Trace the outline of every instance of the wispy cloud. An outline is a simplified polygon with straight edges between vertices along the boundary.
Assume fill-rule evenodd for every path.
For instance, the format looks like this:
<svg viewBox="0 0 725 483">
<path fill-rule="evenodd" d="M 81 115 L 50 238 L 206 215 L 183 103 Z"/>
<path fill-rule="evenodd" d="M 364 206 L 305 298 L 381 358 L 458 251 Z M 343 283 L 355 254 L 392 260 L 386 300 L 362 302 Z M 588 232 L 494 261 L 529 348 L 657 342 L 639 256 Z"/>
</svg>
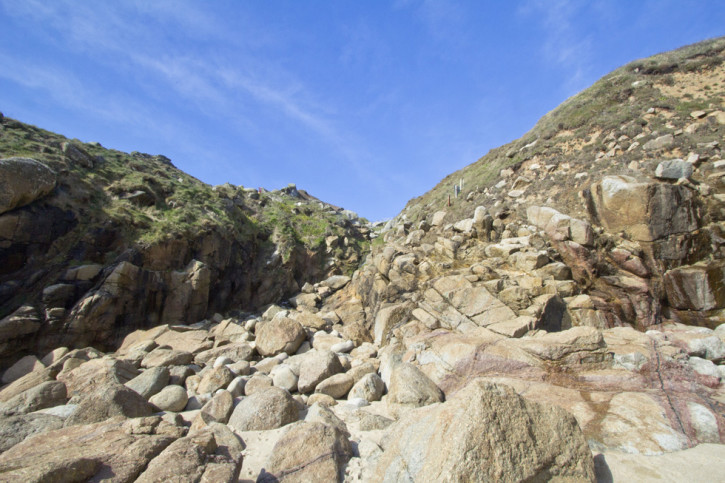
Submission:
<svg viewBox="0 0 725 483">
<path fill-rule="evenodd" d="M 518 14 L 537 19 L 544 31 L 544 37 L 542 45 L 542 52 L 547 60 L 561 66 L 569 71 L 569 80 L 567 84 L 567 89 L 573 91 L 581 89 L 584 83 L 590 81 L 587 77 L 590 64 L 592 47 L 590 36 L 581 33 L 576 26 L 576 19 L 587 4 L 573 0 L 529 0 L 520 7 Z"/>
<path fill-rule="evenodd" d="M 235 58 L 224 61 L 218 56 L 200 52 L 185 52 L 166 39 L 154 36 L 154 29 L 139 24 L 139 17 L 150 17 L 161 23 L 174 23 L 173 31 L 208 39 L 209 34 L 228 42 L 241 37 L 237 32 L 230 32 L 226 26 L 195 8 L 193 4 L 174 2 L 146 2 L 136 1 L 129 4 L 105 4 L 102 9 L 98 4 L 56 1 L 50 6 L 31 0 L 27 2 L 0 1 L 8 13 L 50 26 L 69 48 L 93 56 L 98 62 L 115 65 L 116 69 L 135 71 L 140 79 L 146 78 L 158 84 L 164 92 L 171 91 L 207 115 L 226 115 L 237 118 L 244 115 L 244 105 L 235 105 L 234 101 L 240 98 L 239 88 L 256 102 L 263 104 L 315 133 L 330 139 L 337 137 L 332 121 L 324 118 L 325 109 L 314 109 L 315 102 L 304 102 L 299 99 L 313 97 L 294 76 L 250 52 L 236 51 Z M 35 77 L 35 87 L 43 87 L 52 92 L 56 99 L 77 103 L 83 102 L 75 93 L 82 91 L 84 81 L 67 73 L 60 75 L 52 73 L 50 67 Z M 259 73 L 271 73 L 274 80 L 260 78 Z M 248 65 L 254 66 L 255 77 L 249 75 Z M 28 84 L 19 76 L 14 76 L 13 81 Z"/>
</svg>

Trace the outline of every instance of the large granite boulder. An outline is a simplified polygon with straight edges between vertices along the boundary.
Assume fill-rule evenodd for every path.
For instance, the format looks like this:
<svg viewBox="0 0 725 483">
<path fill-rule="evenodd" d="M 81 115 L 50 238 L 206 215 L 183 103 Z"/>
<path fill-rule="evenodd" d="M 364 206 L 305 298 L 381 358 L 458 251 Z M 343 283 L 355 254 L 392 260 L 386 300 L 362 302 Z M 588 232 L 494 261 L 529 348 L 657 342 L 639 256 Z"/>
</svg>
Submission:
<svg viewBox="0 0 725 483">
<path fill-rule="evenodd" d="M 588 445 L 574 417 L 561 409 L 530 402 L 519 396 L 510 387 L 474 380 L 447 402 L 413 410 L 389 427 L 383 442 L 383 452 L 376 467 L 374 480 L 387 482 L 402 481 L 463 481 L 473 478 L 483 481 L 548 481 L 555 478 L 594 482 L 594 463 Z"/>
<path fill-rule="evenodd" d="M 256 350 L 263 356 L 272 356 L 284 352 L 291 354 L 295 352 L 306 338 L 306 333 L 298 321 L 284 317 L 277 317 L 270 321 L 262 324 L 256 329 Z"/>
</svg>

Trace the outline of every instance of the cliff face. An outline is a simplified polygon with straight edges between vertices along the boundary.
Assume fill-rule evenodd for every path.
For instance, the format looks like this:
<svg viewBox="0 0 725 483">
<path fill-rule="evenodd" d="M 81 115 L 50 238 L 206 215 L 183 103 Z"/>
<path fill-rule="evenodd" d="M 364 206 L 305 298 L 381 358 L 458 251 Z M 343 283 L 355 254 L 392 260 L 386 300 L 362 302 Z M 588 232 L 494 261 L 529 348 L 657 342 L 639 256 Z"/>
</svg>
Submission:
<svg viewBox="0 0 725 483">
<path fill-rule="evenodd" d="M 293 186 L 273 192 L 226 185 L 211 187 L 176 169 L 166 157 L 107 150 L 97 144 L 83 144 L 4 117 L 0 132 L 0 284 L 0 314 L 3 338 L 0 342 L 0 360 L 7 361 L 24 352 L 45 350 L 61 341 L 69 346 L 88 345 L 110 348 L 130 331 L 163 323 L 192 323 L 216 312 L 254 310 L 295 293 L 307 281 L 315 282 L 336 273 L 350 273 L 357 265 L 371 233 L 366 222 L 349 212 L 322 202 Z"/>
</svg>

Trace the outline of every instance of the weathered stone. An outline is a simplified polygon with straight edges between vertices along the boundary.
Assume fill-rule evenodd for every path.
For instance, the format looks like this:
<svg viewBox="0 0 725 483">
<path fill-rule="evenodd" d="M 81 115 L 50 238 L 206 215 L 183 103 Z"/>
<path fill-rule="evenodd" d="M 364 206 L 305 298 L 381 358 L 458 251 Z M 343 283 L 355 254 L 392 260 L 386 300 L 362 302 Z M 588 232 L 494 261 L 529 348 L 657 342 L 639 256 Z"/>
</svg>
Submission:
<svg viewBox="0 0 725 483">
<path fill-rule="evenodd" d="M 3 384 L 8 384 L 31 372 L 39 369 L 43 369 L 45 365 L 37 359 L 37 357 L 33 355 L 28 355 L 19 360 L 4 372 L 1 380 Z"/>
<path fill-rule="evenodd" d="M 228 422 L 234 408 L 234 400 L 232 395 L 228 390 L 223 390 L 217 392 L 211 400 L 204 405 L 194 420 L 191 427 L 192 431 L 206 426 L 214 422 L 225 424 Z"/>
<path fill-rule="evenodd" d="M 7 416 L 11 415 L 24 414 L 42 409 L 64 404 L 67 400 L 67 393 L 65 383 L 58 381 L 47 381 L 27 390 L 4 403 L 0 404 L 0 413 Z"/>
<path fill-rule="evenodd" d="M 297 405 L 288 392 L 279 388 L 271 387 L 265 390 L 244 398 L 235 408 L 229 420 L 228 425 L 238 431 L 254 431 L 275 429 L 298 420 L 299 416 Z"/>
<path fill-rule="evenodd" d="M 390 403 L 409 405 L 418 407 L 443 401 L 444 397 L 442 392 L 435 383 L 428 378 L 422 371 L 412 364 L 405 363 L 401 363 L 393 368 L 390 379 L 388 399 Z"/>
<path fill-rule="evenodd" d="M 522 337 L 526 333 L 534 328 L 536 321 L 533 317 L 527 316 L 521 316 L 511 320 L 489 325 L 487 328 L 499 334 L 514 338 Z"/>
<path fill-rule="evenodd" d="M 72 142 L 67 141 L 62 143 L 61 147 L 63 152 L 71 161 L 89 169 L 94 167 L 94 158 L 82 148 Z"/>
<path fill-rule="evenodd" d="M 361 431 L 370 431 L 383 430 L 389 427 L 394 421 L 381 415 L 369 413 L 363 410 L 357 410 L 355 414 L 359 417 L 358 426 Z"/>
<path fill-rule="evenodd" d="M 447 213 L 444 211 L 436 211 L 432 216 L 430 224 L 431 226 L 436 227 L 442 225 L 442 224 Z"/>
<path fill-rule="evenodd" d="M 274 319 L 261 325 L 258 325 L 256 329 L 256 350 L 263 356 L 271 356 L 283 352 L 290 354 L 294 354 L 306 337 L 306 333 L 298 321 L 283 317 Z"/>
<path fill-rule="evenodd" d="M 25 439 L 36 434 L 43 433 L 63 427 L 64 419 L 58 416 L 40 413 L 18 415 L 0 419 L 0 453 L 4 452 Z"/>
<path fill-rule="evenodd" d="M 385 307 L 379 310 L 375 318 L 374 327 L 374 332 L 375 344 L 379 346 L 383 345 L 386 341 L 391 330 L 395 325 L 399 323 L 406 317 L 407 309 L 405 304 L 397 304 Z"/>
<path fill-rule="evenodd" d="M 351 278 L 347 276 L 343 275 L 334 275 L 320 282 L 321 286 L 329 287 L 332 291 L 336 291 L 341 289 L 350 282 Z"/>
<path fill-rule="evenodd" d="M 41 318 L 34 306 L 27 305 L 23 305 L 14 312 L 0 320 L 0 342 L 6 341 L 37 332 L 41 326 Z"/>
<path fill-rule="evenodd" d="M 43 370 L 31 372 L 10 384 L 4 387 L 0 391 L 0 404 L 8 401 L 22 393 L 44 382 L 53 380 L 56 373 L 52 369 L 47 368 Z"/>
<path fill-rule="evenodd" d="M 292 426 L 277 442 L 265 466 L 265 472 L 260 475 L 257 481 L 261 482 L 284 481 L 342 481 L 343 477 L 342 472 L 345 464 L 352 455 L 352 449 L 350 443 L 343 433 L 335 427 L 315 422 L 299 422 Z"/>
<path fill-rule="evenodd" d="M 473 475 L 482 481 L 547 481 L 555 478 L 589 481 L 595 481 L 593 460 L 587 443 L 575 419 L 559 408 L 540 405 L 526 400 L 507 387 L 475 380 L 459 392 L 449 402 L 414 410 L 389 427 L 383 442 L 384 452 L 380 457 L 373 481 L 456 481 L 469 479 Z"/>
<path fill-rule="evenodd" d="M 248 379 L 245 385 L 244 390 L 244 394 L 248 396 L 260 392 L 262 392 L 269 388 L 273 386 L 273 379 L 267 375 L 261 374 L 256 374 L 249 379 Z"/>
<path fill-rule="evenodd" d="M 103 269 L 103 265 L 97 264 L 88 264 L 71 268 L 66 271 L 63 277 L 64 280 L 69 281 L 88 281 L 94 279 L 101 271 Z"/>
<path fill-rule="evenodd" d="M 320 299 L 317 294 L 306 294 L 302 293 L 289 299 L 290 304 L 294 307 L 299 308 L 301 307 L 312 308 L 316 307 Z"/>
<path fill-rule="evenodd" d="M 720 261 L 708 264 L 680 267 L 667 271 L 664 276 L 665 289 L 669 303 L 675 308 L 687 310 L 711 310 L 717 308 L 725 308 L 725 262 Z"/>
<path fill-rule="evenodd" d="M 351 375 L 356 383 L 361 379 L 367 374 L 371 373 L 375 373 L 379 364 L 379 360 L 373 358 L 372 362 L 368 361 L 355 365 L 346 372 Z M 376 361 L 377 365 L 372 363 Z"/>
<path fill-rule="evenodd" d="M 77 367 L 69 371 L 65 369 L 57 376 L 58 380 L 64 382 L 67 388 L 69 397 L 86 395 L 99 387 L 103 387 L 109 384 L 124 384 L 136 377 L 139 373 L 137 369 L 127 361 L 119 360 L 106 356 L 90 360 L 84 362 Z"/>
<path fill-rule="evenodd" d="M 369 402 L 377 401 L 381 399 L 385 389 L 385 384 L 377 373 L 372 372 L 364 375 L 357 381 L 351 389 L 348 395 L 348 399 L 361 398 Z"/>
<path fill-rule="evenodd" d="M 131 420 L 114 419 L 94 424 L 68 427 L 31 436 L 0 455 L 0 473 L 6 481 L 134 481 L 151 460 L 182 433 L 181 429 L 164 422 L 158 416 Z"/>
<path fill-rule="evenodd" d="M 591 226 L 588 222 L 576 219 L 561 213 L 550 207 L 531 206 L 527 208 L 527 216 L 530 222 L 539 228 L 544 230 L 551 238 L 558 241 L 565 240 L 572 240 L 584 246 L 590 246 L 594 240 L 594 236 Z"/>
<path fill-rule="evenodd" d="M 653 151 L 663 149 L 670 146 L 674 143 L 674 138 L 672 134 L 665 134 L 647 142 L 643 145 L 643 149 L 649 151 Z"/>
<path fill-rule="evenodd" d="M 307 422 L 315 422 L 330 426 L 337 428 L 340 432 L 349 437 L 349 432 L 345 422 L 340 419 L 329 407 L 314 402 L 308 409 L 304 420 Z"/>
<path fill-rule="evenodd" d="M 595 464 L 597 468 L 598 481 L 627 481 L 645 474 L 650 481 L 710 481 L 715 474 L 725 474 L 725 447 L 721 444 L 702 444 L 695 447 L 680 451 L 654 455 L 634 454 L 615 451 L 607 451 L 595 456 Z"/>
<path fill-rule="evenodd" d="M 570 363 L 576 363 L 585 360 L 589 362 L 600 362 L 606 359 L 605 351 L 606 347 L 601 331 L 591 327 L 575 327 L 564 331 L 551 333 L 533 339 L 519 339 L 516 344 L 524 350 L 542 359 L 550 361 L 558 361 Z"/>
<path fill-rule="evenodd" d="M 123 355 L 140 343 L 147 343 L 152 342 L 153 344 L 152 350 L 159 345 L 153 340 L 164 332 L 169 330 L 168 325 L 162 325 L 146 330 L 136 330 L 127 335 L 123 340 L 115 354 Z"/>
<path fill-rule="evenodd" d="M 328 351 L 321 352 L 317 351 L 307 353 L 300 366 L 298 384 L 298 390 L 302 393 L 309 393 L 313 391 L 319 383 L 331 376 L 344 371 L 336 355 Z"/>
<path fill-rule="evenodd" d="M 148 368 L 163 366 L 171 366 L 186 365 L 191 363 L 194 357 L 192 353 L 188 352 L 162 348 L 157 348 L 146 355 L 141 362 L 141 367 Z"/>
<path fill-rule="evenodd" d="M 203 351 L 195 355 L 194 359 L 194 363 L 198 365 L 205 365 L 219 357 L 227 357 L 234 362 L 245 361 L 251 361 L 254 356 L 254 350 L 249 344 L 242 342 L 228 344 Z"/>
<path fill-rule="evenodd" d="M 682 178 L 689 179 L 693 173 L 693 165 L 681 159 L 673 159 L 660 162 L 657 167 L 655 173 L 655 177 L 662 179 L 672 179 L 676 180 Z"/>
<path fill-rule="evenodd" d="M 289 316 L 298 322 L 304 327 L 308 327 L 317 330 L 325 329 L 329 324 L 325 319 L 316 314 L 308 312 L 294 312 Z"/>
<path fill-rule="evenodd" d="M 272 378 L 274 386 L 279 387 L 288 391 L 291 393 L 297 390 L 298 377 L 288 365 L 282 365 L 274 368 L 270 374 Z"/>
<path fill-rule="evenodd" d="M 351 352 L 355 345 L 353 341 L 349 340 L 344 341 L 340 342 L 331 346 L 330 349 L 331 352 L 343 354 Z"/>
<path fill-rule="evenodd" d="M 152 396 L 160 391 L 169 384 L 170 375 L 168 367 L 157 367 L 155 368 L 148 369 L 133 379 L 125 383 L 125 386 L 135 391 L 148 400 Z"/>
<path fill-rule="evenodd" d="M 235 376 L 233 372 L 225 366 L 221 366 L 207 371 L 202 377 L 196 392 L 201 394 L 210 392 L 212 393 L 221 388 L 226 388 L 231 381 L 233 380 Z"/>
<path fill-rule="evenodd" d="M 188 401 L 188 395 L 186 390 L 184 387 L 176 385 L 168 385 L 149 399 L 149 403 L 163 411 L 179 412 L 184 410 Z"/>
<path fill-rule="evenodd" d="M 315 334 L 312 339 L 312 347 L 317 350 L 323 350 L 327 351 L 331 350 L 331 347 L 345 341 L 342 338 L 336 335 L 326 333 L 320 331 Z"/>
<path fill-rule="evenodd" d="M 10 158 L 0 159 L 0 214 L 4 213 L 13 209 L 24 206 L 48 194 L 56 187 L 56 173 L 41 162 L 28 158 L 12 157 Z"/>
<path fill-rule="evenodd" d="M 136 481 L 140 483 L 158 483 L 171 481 L 182 482 L 209 482 L 213 481 L 233 483 L 237 481 L 242 463 L 241 449 L 243 443 L 227 428 L 219 425 L 214 428 L 203 428 L 173 442 L 151 461 L 146 469 Z M 230 446 L 223 445 L 223 441 L 232 441 Z M 227 434 L 216 434 L 222 431 Z"/>
<path fill-rule="evenodd" d="M 600 434 L 601 441 L 609 448 L 627 452 L 636 451 L 643 454 L 654 454 L 666 451 L 673 451 L 685 449 L 688 445 L 686 436 L 673 429 L 662 406 L 650 395 L 643 393 L 623 391 L 613 396 L 609 403 L 609 409 L 606 415 L 601 421 Z"/>
<path fill-rule="evenodd" d="M 126 418 L 134 418 L 150 416 L 153 411 L 149 403 L 138 393 L 120 384 L 110 384 L 98 386 L 93 392 L 85 396 L 81 401 L 76 411 L 66 420 L 65 425 L 67 426 L 100 422 L 115 416 L 122 416 Z"/>
<path fill-rule="evenodd" d="M 228 385 L 227 389 L 235 398 L 244 395 L 244 387 L 246 384 L 246 378 L 242 376 L 238 376 Z"/>
<path fill-rule="evenodd" d="M 646 183 L 627 176 L 606 176 L 601 182 L 593 184 L 591 191 L 594 212 L 592 214 L 610 232 L 624 231 L 637 241 L 654 241 L 673 234 L 691 232 L 699 227 L 694 193 L 685 187 L 661 183 Z"/>
<path fill-rule="evenodd" d="M 166 346 L 174 350 L 195 354 L 211 348 L 212 342 L 208 340 L 208 332 L 204 330 L 190 330 L 180 331 L 176 330 L 172 327 L 155 338 L 155 342 L 160 346 Z"/>
<path fill-rule="evenodd" d="M 40 362 L 45 366 L 49 366 L 59 360 L 70 351 L 67 347 L 59 347 L 50 352 L 43 357 Z"/>
<path fill-rule="evenodd" d="M 315 392 L 319 393 L 326 394 L 336 399 L 341 399 L 345 397 L 352 387 L 354 383 L 353 377 L 345 373 L 340 373 L 331 376 L 325 379 L 318 384 L 315 389 Z"/>
</svg>

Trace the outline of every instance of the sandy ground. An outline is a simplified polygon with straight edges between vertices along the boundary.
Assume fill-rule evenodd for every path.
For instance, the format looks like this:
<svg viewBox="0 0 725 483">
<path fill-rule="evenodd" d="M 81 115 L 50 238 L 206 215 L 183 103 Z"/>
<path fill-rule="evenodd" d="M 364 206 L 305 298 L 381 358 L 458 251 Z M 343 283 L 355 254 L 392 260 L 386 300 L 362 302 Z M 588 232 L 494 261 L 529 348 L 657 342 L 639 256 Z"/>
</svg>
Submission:
<svg viewBox="0 0 725 483">
<path fill-rule="evenodd" d="M 597 481 L 601 483 L 618 482 L 636 482 L 640 483 L 653 482 L 667 482 L 710 483 L 725 482 L 725 445 L 717 444 L 702 444 L 693 448 L 681 451 L 652 456 L 614 452 L 596 453 L 595 458 Z"/>
</svg>

